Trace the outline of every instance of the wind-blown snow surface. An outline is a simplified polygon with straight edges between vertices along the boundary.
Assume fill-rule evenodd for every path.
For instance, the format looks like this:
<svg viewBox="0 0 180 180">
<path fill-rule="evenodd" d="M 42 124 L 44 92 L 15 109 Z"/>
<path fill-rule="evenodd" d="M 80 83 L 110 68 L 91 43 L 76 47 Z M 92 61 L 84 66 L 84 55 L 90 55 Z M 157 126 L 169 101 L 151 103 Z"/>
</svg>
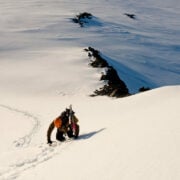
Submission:
<svg viewBox="0 0 180 180">
<path fill-rule="evenodd" d="M 111 99 L 103 97 L 94 98 L 67 96 L 68 97 L 46 98 L 33 98 L 24 100 L 15 98 L 3 102 L 17 107 L 15 109 L 2 106 L 0 111 L 4 118 L 1 126 L 4 130 L 4 134 L 1 138 L 2 145 L 0 157 L 1 167 L 0 171 L 1 175 L 1 179 L 25 179 L 29 180 L 34 179 L 41 179 L 45 180 L 57 178 L 72 180 L 71 179 L 142 179 L 163 179 L 167 180 L 180 178 L 179 165 L 180 167 L 180 144 L 179 140 L 180 136 L 180 127 L 179 122 L 180 116 L 178 112 L 180 104 L 180 86 L 166 87 L 154 90 L 144 93 L 121 99 Z M 60 144 L 55 147 L 49 147 L 46 144 L 46 131 L 50 121 L 56 116 L 63 107 L 69 103 L 73 103 L 76 113 L 80 120 L 81 130 L 79 139 L 75 141 L 68 141 Z M 18 109 L 28 109 L 32 112 L 26 112 Z M 55 135 L 53 135 L 53 140 L 55 139 Z"/>
<path fill-rule="evenodd" d="M 179 13 L 180 5 L 178 1 L 147 0 L 143 1 L 102 0 L 97 2 L 82 1 L 32 0 L 23 1 L 19 0 L 0 0 L 0 88 L 0 135 L 0 179 L 5 180 L 16 179 L 21 180 L 44 179 L 88 180 L 93 179 L 114 180 L 118 179 L 131 180 L 151 179 L 174 180 L 180 180 L 180 141 L 180 116 L 178 112 L 180 105 L 180 65 L 179 61 L 180 39 L 180 30 Z M 121 99 L 102 97 L 91 98 L 87 96 L 103 84 L 99 80 L 101 70 L 89 67 L 87 54 L 82 49 L 88 46 L 92 46 L 101 51 L 111 65 L 117 69 L 120 76 L 126 83 L 132 93 L 136 92 L 140 86 L 161 87 L 147 92 Z M 61 113 L 71 103 L 80 121 L 80 136 L 78 140 L 59 144 L 55 147 L 49 147 L 46 143 L 46 132 L 51 121 Z M 85 11 L 90 12 L 95 16 L 91 22 L 81 29 L 77 24 L 72 23 L 71 19 L 77 14 Z M 134 21 L 123 14 L 132 12 L 137 16 Z M 55 130 L 51 138 L 55 141 Z"/>
</svg>

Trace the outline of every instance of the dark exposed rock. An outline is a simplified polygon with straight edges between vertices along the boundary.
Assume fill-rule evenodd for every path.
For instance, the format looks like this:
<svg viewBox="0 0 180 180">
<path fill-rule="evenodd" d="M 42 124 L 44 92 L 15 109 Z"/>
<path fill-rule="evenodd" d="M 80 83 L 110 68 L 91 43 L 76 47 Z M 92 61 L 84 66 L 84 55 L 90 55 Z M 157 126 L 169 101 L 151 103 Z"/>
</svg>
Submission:
<svg viewBox="0 0 180 180">
<path fill-rule="evenodd" d="M 124 13 L 124 15 L 125 15 L 132 19 L 135 19 L 135 15 L 134 14 Z"/>
<path fill-rule="evenodd" d="M 141 87 L 140 89 L 139 87 L 139 92 L 142 92 L 150 90 L 150 88 L 148 87 Z"/>
<path fill-rule="evenodd" d="M 105 95 L 112 97 L 124 97 L 130 95 L 129 92 L 129 91 L 125 83 L 120 79 L 116 70 L 111 66 L 108 63 L 101 55 L 99 51 L 91 47 L 88 47 L 88 48 L 84 50 L 87 51 L 90 59 L 90 65 L 95 68 L 106 68 L 106 72 L 104 73 L 102 73 L 102 75 L 100 79 L 101 80 L 105 81 L 106 83 L 103 87 L 97 90 L 95 90 L 93 95 L 90 96 Z"/>
<path fill-rule="evenodd" d="M 88 52 L 88 56 L 90 57 L 94 57 L 93 61 L 92 59 L 90 63 L 90 64 L 92 67 L 99 68 L 108 67 L 108 62 L 107 64 L 106 60 L 103 59 L 100 55 L 99 51 L 96 50 L 90 47 L 87 49 L 86 49 Z"/>
<path fill-rule="evenodd" d="M 82 12 L 84 13 L 80 13 L 79 15 L 75 15 L 77 16 L 71 20 L 75 23 L 78 23 L 81 27 L 85 26 L 83 25 L 88 22 L 88 20 L 92 18 L 92 14 L 86 12 Z"/>
</svg>

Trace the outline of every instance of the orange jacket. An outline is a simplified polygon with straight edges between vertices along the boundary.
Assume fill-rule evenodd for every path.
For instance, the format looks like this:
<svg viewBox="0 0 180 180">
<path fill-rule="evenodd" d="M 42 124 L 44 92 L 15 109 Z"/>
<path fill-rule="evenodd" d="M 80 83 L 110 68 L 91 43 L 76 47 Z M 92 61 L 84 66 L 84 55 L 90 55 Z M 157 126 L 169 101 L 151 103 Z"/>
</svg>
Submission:
<svg viewBox="0 0 180 180">
<path fill-rule="evenodd" d="M 62 124 L 62 121 L 60 117 L 56 118 L 53 122 L 54 122 L 54 126 L 57 128 L 61 128 Z"/>
<path fill-rule="evenodd" d="M 66 130 L 67 125 L 66 123 L 65 127 L 62 127 L 62 121 L 60 117 L 57 117 L 56 119 L 52 121 L 48 129 L 47 134 L 47 139 L 48 141 L 51 140 L 51 136 L 52 132 L 53 131 L 55 127 L 61 131 L 64 132 L 66 132 L 67 128 Z"/>
</svg>

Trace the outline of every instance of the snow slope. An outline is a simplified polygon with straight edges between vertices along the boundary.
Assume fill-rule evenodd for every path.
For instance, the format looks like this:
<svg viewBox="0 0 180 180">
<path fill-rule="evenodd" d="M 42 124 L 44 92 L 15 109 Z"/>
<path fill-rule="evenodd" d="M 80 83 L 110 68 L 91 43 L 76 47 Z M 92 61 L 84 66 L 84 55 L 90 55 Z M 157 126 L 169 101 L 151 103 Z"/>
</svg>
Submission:
<svg viewBox="0 0 180 180">
<path fill-rule="evenodd" d="M 22 119 L 18 116 L 24 116 L 24 122 L 20 124 L 23 128 L 19 129 L 19 133 L 14 136 L 13 131 L 14 127 L 18 126 L 17 124 L 12 127 L 8 127 L 9 136 L 6 139 L 14 143 L 3 142 L 4 138 L 1 139 L 3 143 L 4 149 L 1 149 L 1 179 L 36 179 L 52 179 L 56 178 L 69 179 L 159 179 L 179 179 L 179 165 L 180 160 L 179 151 L 180 145 L 179 140 L 180 130 L 179 121 L 180 89 L 178 85 L 173 87 L 166 87 L 154 90 L 122 99 L 111 99 L 104 97 L 93 98 L 71 97 L 71 101 L 68 97 L 62 97 L 57 100 L 52 100 L 42 99 L 37 98 L 27 105 L 21 104 L 25 108 L 39 113 L 39 117 L 31 118 L 35 116 L 27 116 L 21 112 L 17 112 L 12 109 L 8 112 L 6 107 L 1 107 L 1 112 L 7 113 L 6 120 L 9 121 L 12 119 L 11 114 L 13 115 L 13 120 L 18 123 Z M 49 121 L 53 119 L 59 112 L 59 107 L 63 104 L 68 104 L 72 102 L 80 120 L 81 132 L 79 139 L 76 141 L 71 141 L 60 144 L 55 147 L 47 147 L 45 136 Z M 32 136 L 26 131 L 27 129 L 32 132 Z M 55 140 L 55 136 L 53 136 L 52 140 Z"/>
<path fill-rule="evenodd" d="M 180 41 L 179 37 L 180 33 L 179 11 L 180 5 L 178 1 L 147 0 L 143 1 L 103 0 L 96 2 L 78 0 L 72 1 L 50 0 L 0 0 L 0 88 L 0 134 L 0 179 L 5 180 L 16 179 L 20 180 L 41 179 L 64 179 L 68 180 L 75 179 L 79 180 L 92 179 L 114 180 L 118 179 L 131 180 L 149 179 L 154 180 L 179 180 L 180 176 L 179 166 L 180 158 L 179 150 L 180 126 L 179 120 L 180 116 L 178 112 L 180 105 L 180 66 L 179 59 Z M 95 90 L 103 85 L 99 80 L 102 69 L 94 69 L 88 66 L 88 56 L 83 50 L 86 46 L 91 46 L 101 51 L 102 55 L 116 68 L 120 76 L 126 83 L 131 92 L 135 94 L 140 86 L 148 86 L 157 89 L 120 99 L 101 97 L 92 98 L 88 96 Z M 46 143 L 46 131 L 51 121 L 61 113 L 71 103 L 80 121 L 80 136 L 78 140 L 59 143 L 54 147 L 49 147 Z M 93 20 L 82 29 L 76 24 L 72 23 L 71 19 L 77 14 L 86 11 L 94 15 Z M 137 16 L 134 21 L 123 14 L 132 12 Z M 51 138 L 55 141 L 55 130 Z"/>
</svg>

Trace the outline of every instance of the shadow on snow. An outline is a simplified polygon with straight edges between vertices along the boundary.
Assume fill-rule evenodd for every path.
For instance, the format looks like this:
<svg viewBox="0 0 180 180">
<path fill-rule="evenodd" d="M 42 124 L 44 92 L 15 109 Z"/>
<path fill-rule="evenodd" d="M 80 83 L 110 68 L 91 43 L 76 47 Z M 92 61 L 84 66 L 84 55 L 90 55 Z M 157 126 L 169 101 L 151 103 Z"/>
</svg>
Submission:
<svg viewBox="0 0 180 180">
<path fill-rule="evenodd" d="M 83 134 L 79 135 L 78 139 L 76 140 L 83 140 L 88 139 L 97 134 L 105 130 L 107 128 L 102 128 L 102 129 L 95 131 Z"/>
</svg>

